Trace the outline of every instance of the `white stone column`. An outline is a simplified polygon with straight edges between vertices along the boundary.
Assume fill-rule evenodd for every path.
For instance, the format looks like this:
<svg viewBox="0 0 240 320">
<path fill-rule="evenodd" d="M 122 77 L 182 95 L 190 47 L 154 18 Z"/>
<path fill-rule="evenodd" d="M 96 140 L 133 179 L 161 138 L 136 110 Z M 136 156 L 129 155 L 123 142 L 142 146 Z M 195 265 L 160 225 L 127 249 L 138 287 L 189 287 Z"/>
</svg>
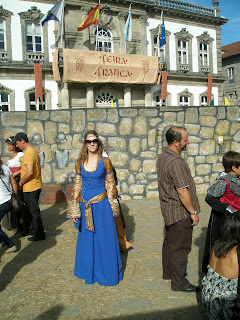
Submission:
<svg viewBox="0 0 240 320">
<path fill-rule="evenodd" d="M 119 12 L 118 14 L 119 26 L 120 30 L 119 34 L 121 35 L 120 38 L 120 53 L 125 53 L 125 46 L 126 48 L 125 41 L 125 35 L 124 31 L 125 19 L 126 21 L 127 14 L 122 12 Z"/>
<path fill-rule="evenodd" d="M 149 87 L 145 87 L 145 107 L 151 107 L 151 88 Z"/>
<path fill-rule="evenodd" d="M 86 91 L 88 92 L 86 92 L 87 108 L 94 108 L 94 91 L 93 86 L 87 86 Z"/>
<path fill-rule="evenodd" d="M 124 89 L 124 107 L 130 107 L 132 106 L 131 97 L 131 88 L 129 86 L 125 86 Z"/>
<path fill-rule="evenodd" d="M 147 55 L 147 42 L 146 27 L 147 17 L 148 19 L 147 15 L 143 15 L 141 16 L 140 17 L 141 33 L 141 54 L 143 55 Z"/>
<path fill-rule="evenodd" d="M 62 108 L 64 109 L 68 109 L 69 107 L 69 95 L 68 84 L 69 83 L 65 82 L 63 83 L 63 87 L 61 91 L 61 92 Z"/>
</svg>

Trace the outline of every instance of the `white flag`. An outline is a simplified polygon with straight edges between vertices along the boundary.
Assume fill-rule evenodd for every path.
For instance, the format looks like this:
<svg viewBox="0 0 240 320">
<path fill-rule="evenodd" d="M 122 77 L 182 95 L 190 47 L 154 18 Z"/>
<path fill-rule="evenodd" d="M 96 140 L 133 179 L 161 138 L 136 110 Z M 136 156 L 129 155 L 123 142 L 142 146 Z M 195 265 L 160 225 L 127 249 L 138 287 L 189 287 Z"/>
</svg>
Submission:
<svg viewBox="0 0 240 320">
<path fill-rule="evenodd" d="M 126 38 L 125 36 L 126 41 L 131 41 L 132 39 L 132 25 L 131 10 L 131 5 L 130 3 L 129 10 L 129 14 L 126 22 L 124 28 L 124 32 L 126 36 Z"/>
</svg>

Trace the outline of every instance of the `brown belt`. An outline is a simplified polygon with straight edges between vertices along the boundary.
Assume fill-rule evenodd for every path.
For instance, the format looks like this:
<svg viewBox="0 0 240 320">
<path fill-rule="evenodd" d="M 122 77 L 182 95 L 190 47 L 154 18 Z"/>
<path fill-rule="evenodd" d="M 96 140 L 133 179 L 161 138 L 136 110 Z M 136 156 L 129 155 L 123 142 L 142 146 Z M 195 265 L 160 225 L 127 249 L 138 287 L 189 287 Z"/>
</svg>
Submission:
<svg viewBox="0 0 240 320">
<path fill-rule="evenodd" d="M 86 228 L 91 231 L 94 231 L 93 221 L 92 217 L 92 213 L 91 204 L 97 203 L 101 201 L 107 197 L 107 193 L 105 190 L 104 192 L 92 198 L 88 201 L 85 201 L 80 195 L 79 201 L 85 203 L 85 212 L 86 224 Z"/>
</svg>

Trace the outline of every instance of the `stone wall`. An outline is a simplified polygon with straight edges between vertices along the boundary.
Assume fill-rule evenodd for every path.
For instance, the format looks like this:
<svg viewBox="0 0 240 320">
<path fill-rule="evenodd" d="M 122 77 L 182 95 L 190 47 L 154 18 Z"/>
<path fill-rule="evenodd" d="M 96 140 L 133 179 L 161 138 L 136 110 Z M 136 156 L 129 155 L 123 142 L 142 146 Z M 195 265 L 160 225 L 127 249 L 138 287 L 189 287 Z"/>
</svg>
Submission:
<svg viewBox="0 0 240 320">
<path fill-rule="evenodd" d="M 26 132 L 31 142 L 39 151 L 41 156 L 42 172 L 44 187 L 41 198 L 44 203 L 51 203 L 68 199 L 74 177 L 74 167 L 80 151 L 84 134 L 87 129 L 94 129 L 98 132 L 111 159 L 117 171 L 119 183 L 119 192 L 123 199 L 158 198 L 156 170 L 156 161 L 163 148 L 166 144 L 165 139 L 165 132 L 171 125 L 181 125 L 187 128 L 190 143 L 186 151 L 182 155 L 190 166 L 199 193 L 205 193 L 208 186 L 214 182 L 218 172 L 222 170 L 221 159 L 219 152 L 218 137 L 222 134 L 224 142 L 223 152 L 230 150 L 240 151 L 240 106 L 222 107 L 213 107 L 192 107 L 132 108 L 80 109 L 20 112 L 2 112 L 0 120 L 1 128 L 0 145 L 2 161 L 6 164 L 9 155 L 4 143 L 6 138 L 20 131 Z"/>
</svg>

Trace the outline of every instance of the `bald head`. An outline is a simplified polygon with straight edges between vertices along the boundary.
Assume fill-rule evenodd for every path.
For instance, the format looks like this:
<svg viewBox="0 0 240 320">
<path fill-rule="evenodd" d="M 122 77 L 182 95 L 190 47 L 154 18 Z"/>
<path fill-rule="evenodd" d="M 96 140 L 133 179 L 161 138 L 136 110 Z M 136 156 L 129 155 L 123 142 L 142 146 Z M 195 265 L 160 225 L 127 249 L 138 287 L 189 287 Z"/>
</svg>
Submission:
<svg viewBox="0 0 240 320">
<path fill-rule="evenodd" d="M 182 139 L 182 133 L 183 131 L 186 132 L 186 128 L 178 126 L 174 126 L 170 128 L 169 128 L 167 132 L 166 133 L 166 139 L 168 143 L 168 145 L 172 145 L 175 140 L 177 140 L 179 143 Z"/>
</svg>

